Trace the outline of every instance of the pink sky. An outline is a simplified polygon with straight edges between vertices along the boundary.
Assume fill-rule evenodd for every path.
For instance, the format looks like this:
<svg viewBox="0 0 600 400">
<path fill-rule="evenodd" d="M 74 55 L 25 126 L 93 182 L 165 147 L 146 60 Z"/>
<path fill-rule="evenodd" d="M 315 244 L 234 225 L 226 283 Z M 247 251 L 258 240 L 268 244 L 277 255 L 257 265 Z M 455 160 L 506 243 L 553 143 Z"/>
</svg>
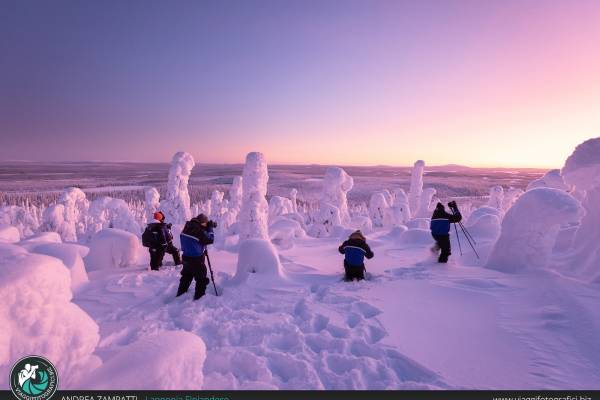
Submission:
<svg viewBox="0 0 600 400">
<path fill-rule="evenodd" d="M 74 6 L 60 3 L 35 7 L 15 6 L 4 36 L 12 39 L 0 44 L 7 66 L 0 82 L 8 94 L 0 99 L 0 134 L 8 139 L 0 149 L 0 159 L 168 161 L 176 150 L 190 151 L 199 162 L 242 162 L 247 151 L 263 151 L 271 163 L 305 163 L 373 165 L 409 165 L 418 158 L 430 164 L 454 163 L 475 166 L 560 167 L 575 146 L 587 138 L 600 136 L 600 1 L 346 1 L 283 2 L 264 0 L 226 4 L 217 2 L 182 3 L 177 7 L 144 7 L 133 2 Z"/>
</svg>

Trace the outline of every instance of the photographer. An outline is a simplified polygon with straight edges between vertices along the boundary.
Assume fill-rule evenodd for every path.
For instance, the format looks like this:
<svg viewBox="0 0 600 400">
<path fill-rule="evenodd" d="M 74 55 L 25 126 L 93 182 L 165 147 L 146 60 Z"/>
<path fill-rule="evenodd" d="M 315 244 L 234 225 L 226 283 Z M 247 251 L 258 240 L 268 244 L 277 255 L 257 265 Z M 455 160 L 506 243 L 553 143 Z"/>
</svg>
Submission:
<svg viewBox="0 0 600 400">
<path fill-rule="evenodd" d="M 200 214 L 186 223 L 184 228 L 180 236 L 183 253 L 183 268 L 181 272 L 181 277 L 177 295 L 180 296 L 188 291 L 193 279 L 196 281 L 194 300 L 201 298 L 205 293 L 206 287 L 210 281 L 207 277 L 207 268 L 205 262 L 206 246 L 214 242 L 214 234 L 213 230 L 217 225 L 214 221 L 210 221 L 204 214 Z"/>
<path fill-rule="evenodd" d="M 453 213 L 451 214 L 446 211 L 442 203 L 437 203 L 436 208 L 433 213 L 431 220 L 430 227 L 432 235 L 436 242 L 436 247 L 442 250 L 437 261 L 441 263 L 446 263 L 451 253 L 451 248 L 449 235 L 450 229 L 450 224 L 460 222 L 462 218 L 455 201 L 453 201 L 447 204 Z"/>
<path fill-rule="evenodd" d="M 165 253 L 171 254 L 175 265 L 180 265 L 181 262 L 179 250 L 172 244 L 173 236 L 171 232 L 171 224 L 165 224 L 165 215 L 160 211 L 158 211 L 153 214 L 154 221 L 148 224 L 142 236 L 142 242 L 144 246 L 149 248 L 150 256 L 150 264 L 151 270 L 158 271 L 162 265 L 163 260 Z"/>
</svg>

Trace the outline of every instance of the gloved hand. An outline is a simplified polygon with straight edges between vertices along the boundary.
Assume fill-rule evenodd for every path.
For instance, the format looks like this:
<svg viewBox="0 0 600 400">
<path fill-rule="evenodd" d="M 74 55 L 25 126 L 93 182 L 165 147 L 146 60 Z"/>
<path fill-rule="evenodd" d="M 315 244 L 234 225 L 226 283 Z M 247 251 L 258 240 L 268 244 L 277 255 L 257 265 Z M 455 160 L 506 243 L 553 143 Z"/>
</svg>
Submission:
<svg viewBox="0 0 600 400">
<path fill-rule="evenodd" d="M 456 201 L 452 201 L 448 203 L 449 208 L 454 212 L 458 212 L 458 207 Z"/>
</svg>

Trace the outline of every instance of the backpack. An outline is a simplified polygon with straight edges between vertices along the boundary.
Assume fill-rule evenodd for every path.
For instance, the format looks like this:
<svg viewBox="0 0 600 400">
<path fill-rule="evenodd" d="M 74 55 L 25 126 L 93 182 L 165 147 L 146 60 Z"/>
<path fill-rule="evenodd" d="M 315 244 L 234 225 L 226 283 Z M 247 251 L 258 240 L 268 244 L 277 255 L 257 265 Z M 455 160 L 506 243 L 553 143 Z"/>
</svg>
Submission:
<svg viewBox="0 0 600 400">
<path fill-rule="evenodd" d="M 153 230 L 151 226 L 147 226 L 144 231 L 142 235 L 142 244 L 144 247 L 153 248 L 159 247 L 159 239 L 158 237 L 159 233 L 154 230 Z"/>
</svg>

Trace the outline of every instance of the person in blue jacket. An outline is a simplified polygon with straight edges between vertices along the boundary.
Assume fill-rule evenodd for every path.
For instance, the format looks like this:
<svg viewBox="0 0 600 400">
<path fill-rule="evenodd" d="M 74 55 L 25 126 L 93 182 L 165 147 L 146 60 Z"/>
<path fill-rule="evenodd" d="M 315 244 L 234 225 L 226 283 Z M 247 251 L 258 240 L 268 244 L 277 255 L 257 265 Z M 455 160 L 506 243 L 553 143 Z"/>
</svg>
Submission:
<svg viewBox="0 0 600 400">
<path fill-rule="evenodd" d="M 206 247 L 214 242 L 214 234 L 213 230 L 216 224 L 208 219 L 204 214 L 200 214 L 186 223 L 180 235 L 181 246 L 183 253 L 183 266 L 177 296 L 180 296 L 187 292 L 193 280 L 196 281 L 194 300 L 197 300 L 205 294 L 206 287 L 210 281 L 207 277 L 207 268 L 205 263 L 206 251 Z"/>
<path fill-rule="evenodd" d="M 364 270 L 365 272 L 364 258 L 370 259 L 374 257 L 374 254 L 366 242 L 366 239 L 359 229 L 351 234 L 347 240 L 339 247 L 339 252 L 345 256 L 344 260 L 345 278 L 346 281 L 351 281 L 354 279 L 360 280 L 364 279 Z"/>
<path fill-rule="evenodd" d="M 452 212 L 452 214 L 446 212 L 444 205 L 441 203 L 437 203 L 436 208 L 433 213 L 430 224 L 431 233 L 436 243 L 436 247 L 441 250 L 438 260 L 441 263 L 446 263 L 451 253 L 450 236 L 449 238 L 450 227 L 452 223 L 457 223 L 461 221 L 462 217 L 455 201 L 451 201 L 448 205 Z M 436 251 L 438 250 L 434 247 Z"/>
</svg>

